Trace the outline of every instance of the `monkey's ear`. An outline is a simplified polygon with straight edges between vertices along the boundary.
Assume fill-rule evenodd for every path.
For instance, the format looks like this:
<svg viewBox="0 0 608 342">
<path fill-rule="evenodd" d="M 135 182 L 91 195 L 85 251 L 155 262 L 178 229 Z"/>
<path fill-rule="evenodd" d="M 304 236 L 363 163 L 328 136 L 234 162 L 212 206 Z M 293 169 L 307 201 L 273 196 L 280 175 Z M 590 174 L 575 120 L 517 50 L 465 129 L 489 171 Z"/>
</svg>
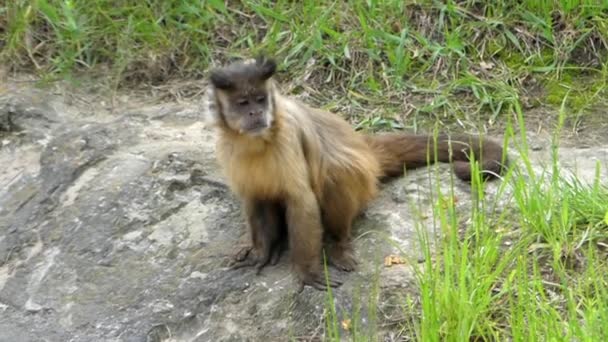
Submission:
<svg viewBox="0 0 608 342">
<path fill-rule="evenodd" d="M 272 59 L 267 58 L 261 55 L 256 58 L 256 62 L 260 68 L 260 77 L 262 80 L 266 80 L 273 76 L 275 74 L 277 66 L 276 62 Z"/>
<path fill-rule="evenodd" d="M 214 87 L 218 88 L 219 89 L 226 90 L 230 89 L 234 87 L 234 84 L 230 77 L 224 71 L 220 70 L 213 70 L 210 75 L 210 80 Z"/>
</svg>

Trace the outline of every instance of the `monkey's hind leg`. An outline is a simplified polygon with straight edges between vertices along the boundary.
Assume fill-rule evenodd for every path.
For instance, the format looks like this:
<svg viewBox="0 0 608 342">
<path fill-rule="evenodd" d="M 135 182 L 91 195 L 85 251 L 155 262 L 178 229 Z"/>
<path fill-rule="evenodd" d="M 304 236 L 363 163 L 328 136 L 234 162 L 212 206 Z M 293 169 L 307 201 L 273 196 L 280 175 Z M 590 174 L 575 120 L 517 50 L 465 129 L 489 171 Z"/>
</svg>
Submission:
<svg viewBox="0 0 608 342">
<path fill-rule="evenodd" d="M 336 189 L 326 192 L 325 203 L 323 215 L 324 226 L 330 238 L 329 244 L 327 245 L 326 250 L 330 264 L 343 271 L 350 272 L 354 270 L 358 264 L 352 247 L 351 236 L 352 221 L 353 221 L 358 209 L 356 198 L 346 191 L 339 191 Z"/>
<path fill-rule="evenodd" d="M 262 201 L 249 200 L 245 202 L 244 209 L 247 216 L 247 223 L 249 227 L 251 236 L 251 244 L 240 249 L 234 256 L 230 266 L 233 270 L 245 267 L 256 267 L 256 274 L 260 274 L 263 268 L 270 264 L 275 265 L 279 260 L 282 253 L 285 249 L 285 234 L 286 230 L 284 222 L 284 212 L 277 203 Z"/>
</svg>

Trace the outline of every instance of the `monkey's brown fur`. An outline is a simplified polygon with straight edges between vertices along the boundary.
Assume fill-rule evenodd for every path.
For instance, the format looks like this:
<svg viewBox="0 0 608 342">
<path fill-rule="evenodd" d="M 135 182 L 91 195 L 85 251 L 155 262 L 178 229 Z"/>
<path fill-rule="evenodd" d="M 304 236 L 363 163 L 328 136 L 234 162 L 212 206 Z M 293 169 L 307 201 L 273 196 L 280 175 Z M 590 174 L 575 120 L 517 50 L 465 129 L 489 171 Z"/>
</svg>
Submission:
<svg viewBox="0 0 608 342">
<path fill-rule="evenodd" d="M 275 70 L 274 61 L 262 58 L 250 63 L 238 62 L 212 72 L 211 81 L 210 111 L 214 113 L 219 132 L 217 155 L 231 188 L 243 201 L 253 244 L 236 255 L 241 265 L 257 265 L 259 270 L 267 264 L 276 262 L 286 225 L 289 247 L 293 265 L 302 285 L 311 285 L 320 289 L 326 288 L 322 268 L 323 236 L 328 235 L 334 242 L 326 250 L 330 263 L 345 271 L 353 270 L 356 264 L 351 245 L 351 227 L 354 218 L 376 194 L 379 180 L 401 175 L 404 169 L 426 166 L 428 152 L 432 163 L 434 159 L 433 139 L 425 136 L 396 133 L 377 135 L 365 135 L 353 130 L 349 124 L 338 116 L 306 105 L 294 99 L 287 98 L 279 92 L 271 78 Z M 437 160 L 441 162 L 453 162 L 455 174 L 463 180 L 470 180 L 469 154 L 473 152 L 476 159 L 482 157 L 480 165 L 491 176 L 501 173 L 502 147 L 491 141 L 483 141 L 483 156 L 478 137 L 462 136 L 449 140 L 447 136 L 440 136 L 437 142 Z M 329 286 L 338 286 L 341 282 L 330 275 Z"/>
</svg>

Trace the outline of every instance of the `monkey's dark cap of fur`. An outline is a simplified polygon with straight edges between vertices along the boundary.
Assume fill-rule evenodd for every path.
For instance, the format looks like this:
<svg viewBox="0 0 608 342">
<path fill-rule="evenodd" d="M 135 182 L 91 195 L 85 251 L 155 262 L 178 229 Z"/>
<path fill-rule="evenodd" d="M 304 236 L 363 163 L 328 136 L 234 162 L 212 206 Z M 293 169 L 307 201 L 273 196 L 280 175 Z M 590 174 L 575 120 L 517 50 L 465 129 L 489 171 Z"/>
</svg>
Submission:
<svg viewBox="0 0 608 342">
<path fill-rule="evenodd" d="M 240 84 L 247 83 L 253 83 L 267 80 L 275 74 L 277 65 L 274 60 L 259 55 L 256 59 L 244 60 L 233 62 L 223 67 L 217 68 L 211 71 L 210 76 L 211 83 L 217 88 L 227 90 L 235 88 Z"/>
</svg>

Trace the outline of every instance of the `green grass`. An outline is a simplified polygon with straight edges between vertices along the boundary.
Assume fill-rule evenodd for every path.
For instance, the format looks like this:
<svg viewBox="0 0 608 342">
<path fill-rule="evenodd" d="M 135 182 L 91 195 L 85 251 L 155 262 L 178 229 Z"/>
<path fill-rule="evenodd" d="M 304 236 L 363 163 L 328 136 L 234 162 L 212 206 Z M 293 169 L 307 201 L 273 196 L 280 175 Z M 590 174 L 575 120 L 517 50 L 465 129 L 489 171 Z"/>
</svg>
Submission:
<svg viewBox="0 0 608 342">
<path fill-rule="evenodd" d="M 404 299 L 403 335 L 419 341 L 514 340 L 606 340 L 608 316 L 607 212 L 608 190 L 604 184 L 584 185 L 559 171 L 555 154 L 553 167 L 540 174 L 533 172 L 525 138 L 526 124 L 533 120 L 525 109 L 542 106 L 557 106 L 555 145 L 566 122 L 582 120 L 588 111 L 608 103 L 608 2 L 599 0 L 455 1 L 360 1 L 172 0 L 160 1 L 124 0 L 13 0 L 0 3 L 0 65 L 16 72 L 33 72 L 49 80 L 95 77 L 112 89 L 128 89 L 203 77 L 210 66 L 234 58 L 263 52 L 276 56 L 280 63 L 279 77 L 289 94 L 305 93 L 309 102 L 343 114 L 358 129 L 372 130 L 417 129 L 428 124 L 442 127 L 454 123 L 465 129 L 485 130 L 487 126 L 506 126 L 507 138 L 516 142 L 521 161 L 500 185 L 501 205 L 485 198 L 480 181 L 473 183 L 474 204 L 465 233 L 460 232 L 465 213 L 455 211 L 450 194 L 438 194 L 434 215 L 443 237 L 435 243 L 438 253 L 430 253 L 429 240 L 421 234 L 421 243 L 427 246 L 427 261 L 418 267 L 419 298 Z M 342 333 L 335 308 L 328 303 L 326 332 L 329 340 L 338 340 Z M 351 315 L 353 340 L 371 340 L 375 332 L 362 326 L 358 309 Z"/>
<path fill-rule="evenodd" d="M 605 93 L 605 80 L 608 74 L 606 53 L 608 45 L 608 3 L 599 0 L 457 1 L 328 1 L 249 0 L 233 1 L 168 0 L 164 1 L 122 0 L 12 0 L 0 4 L 0 61 L 14 70 L 35 71 L 48 79 L 71 78 L 87 74 L 107 75 L 110 87 L 130 87 L 143 84 L 161 84 L 175 79 L 203 77 L 209 66 L 237 56 L 250 56 L 262 51 L 277 56 L 281 62 L 282 77 L 291 92 L 307 91 L 316 103 L 341 112 L 358 122 L 380 117 L 399 122 L 403 126 L 416 127 L 418 118 L 440 119 L 446 122 L 460 121 L 473 125 L 494 121 L 516 103 L 532 98 L 551 104 L 561 93 L 558 83 L 573 88 L 572 75 L 590 75 L 595 86 L 581 90 L 580 98 L 599 100 Z M 549 95 L 537 89 L 529 84 L 548 83 Z M 579 101 L 574 101 L 576 108 L 584 107 Z"/>
<path fill-rule="evenodd" d="M 510 200 L 500 213 L 488 216 L 482 206 L 493 206 L 483 199 L 483 191 L 474 191 L 480 205 L 473 208 L 471 223 L 463 240 L 457 236 L 458 220 L 453 208 L 444 209 L 441 205 L 435 208 L 445 237 L 441 243 L 440 256 L 438 264 L 427 263 L 420 277 L 423 314 L 416 336 L 425 341 L 446 340 L 458 341 L 475 339 L 488 340 L 575 340 L 598 341 L 607 339 L 605 324 L 608 315 L 608 266 L 605 247 L 608 240 L 608 223 L 603 219 L 608 211 L 608 188 L 598 182 L 588 186 L 563 174 L 557 166 L 558 157 L 555 153 L 552 168 L 539 174 L 517 171 L 507 175 L 499 190 L 499 197 L 507 195 L 506 187 L 511 187 Z M 526 148 L 521 146 L 522 166 L 530 165 Z M 508 248 L 504 246 L 505 239 L 509 240 Z M 520 112 L 519 120 L 524 120 Z"/>
</svg>

